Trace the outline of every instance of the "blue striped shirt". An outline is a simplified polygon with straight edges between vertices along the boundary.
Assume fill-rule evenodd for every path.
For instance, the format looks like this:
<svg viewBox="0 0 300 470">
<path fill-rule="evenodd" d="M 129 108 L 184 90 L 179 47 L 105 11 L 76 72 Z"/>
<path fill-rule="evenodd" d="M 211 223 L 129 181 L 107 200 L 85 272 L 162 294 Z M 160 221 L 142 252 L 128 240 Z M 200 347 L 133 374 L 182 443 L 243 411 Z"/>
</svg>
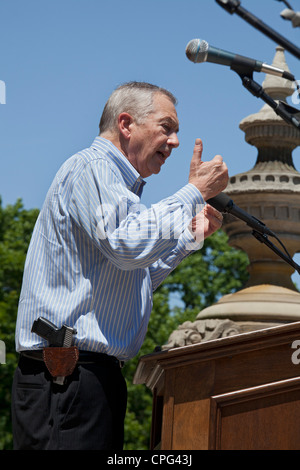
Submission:
<svg viewBox="0 0 300 470">
<path fill-rule="evenodd" d="M 174 194 L 147 209 L 141 205 L 140 199 L 145 182 L 123 154 L 109 141 L 97 136 L 91 147 L 79 152 L 67 160 L 59 170 L 48 192 L 34 229 L 26 258 L 16 326 L 16 351 L 42 348 L 48 344 L 42 338 L 31 332 L 33 321 L 42 315 L 59 327 L 64 323 L 78 330 L 73 343 L 81 350 L 104 352 L 125 361 L 135 356 L 143 343 L 152 307 L 152 293 L 166 277 L 187 255 L 201 247 L 201 243 L 197 243 L 187 227 L 191 219 L 205 205 L 202 196 L 194 185 L 188 184 Z"/>
</svg>

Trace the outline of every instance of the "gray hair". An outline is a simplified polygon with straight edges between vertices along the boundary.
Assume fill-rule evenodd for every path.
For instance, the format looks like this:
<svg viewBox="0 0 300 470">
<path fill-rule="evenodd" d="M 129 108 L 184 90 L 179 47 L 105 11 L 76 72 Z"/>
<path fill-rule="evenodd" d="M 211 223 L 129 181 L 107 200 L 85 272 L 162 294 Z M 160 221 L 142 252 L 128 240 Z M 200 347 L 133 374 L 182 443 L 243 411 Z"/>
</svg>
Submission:
<svg viewBox="0 0 300 470">
<path fill-rule="evenodd" d="M 110 96 L 104 108 L 99 124 L 100 134 L 108 130 L 112 131 L 116 130 L 118 117 L 123 112 L 127 112 L 135 119 L 138 124 L 142 123 L 150 113 L 154 112 L 153 97 L 155 93 L 161 93 L 168 97 L 175 107 L 177 100 L 172 93 L 165 89 L 145 82 L 128 82 L 118 87 Z"/>
</svg>

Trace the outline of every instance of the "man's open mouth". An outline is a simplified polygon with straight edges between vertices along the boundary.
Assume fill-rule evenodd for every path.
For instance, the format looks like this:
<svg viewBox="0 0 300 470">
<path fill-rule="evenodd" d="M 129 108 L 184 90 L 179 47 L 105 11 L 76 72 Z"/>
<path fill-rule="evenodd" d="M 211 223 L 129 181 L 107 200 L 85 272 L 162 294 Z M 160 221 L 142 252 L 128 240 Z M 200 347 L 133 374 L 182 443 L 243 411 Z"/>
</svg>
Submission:
<svg viewBox="0 0 300 470">
<path fill-rule="evenodd" d="M 160 151 L 157 151 L 158 156 L 159 155 L 163 162 L 164 163 L 166 159 L 167 158 L 165 154 Z"/>
</svg>

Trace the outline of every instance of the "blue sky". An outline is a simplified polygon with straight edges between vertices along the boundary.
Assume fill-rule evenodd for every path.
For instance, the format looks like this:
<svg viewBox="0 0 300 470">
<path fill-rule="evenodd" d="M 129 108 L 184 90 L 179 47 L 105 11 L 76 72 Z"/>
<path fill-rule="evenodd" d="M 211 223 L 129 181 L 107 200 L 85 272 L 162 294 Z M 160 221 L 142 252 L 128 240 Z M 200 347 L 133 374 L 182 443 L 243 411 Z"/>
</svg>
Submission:
<svg viewBox="0 0 300 470">
<path fill-rule="evenodd" d="M 195 139 L 201 137 L 204 143 L 203 159 L 208 160 L 220 153 L 228 165 L 230 176 L 252 168 L 256 160 L 257 150 L 245 142 L 239 123 L 244 117 L 256 112 L 263 106 L 263 102 L 252 96 L 242 85 L 239 76 L 226 67 L 209 63 L 193 64 L 186 58 L 185 47 L 192 38 L 202 38 L 214 46 L 271 64 L 275 53 L 276 44 L 236 15 L 230 15 L 213 0 L 126 0 L 51 0 L 2 0 L 0 6 L 1 22 L 0 39 L 1 43 L 0 78 L 6 84 L 6 105 L 0 104 L 0 154 L 1 158 L 0 193 L 4 206 L 21 197 L 26 208 L 41 207 L 46 193 L 57 170 L 68 157 L 91 144 L 98 131 L 98 124 L 103 107 L 111 91 L 121 83 L 131 80 L 147 81 L 169 88 L 179 100 L 177 110 L 180 121 L 179 145 L 159 175 L 148 178 L 142 202 L 147 206 L 173 193 L 187 182 L 190 161 Z M 293 28 L 291 23 L 282 19 L 279 14 L 285 7 L 284 3 L 273 0 L 241 0 L 242 6 L 295 44 L 299 44 L 300 28 Z M 286 51 L 286 59 L 292 73 L 299 79 L 299 60 Z M 295 167 L 299 169 L 300 148 L 293 152 Z M 300 11 L 300 0 L 289 0 L 295 10 Z M 255 73 L 254 79 L 261 84 L 266 75 Z"/>
</svg>

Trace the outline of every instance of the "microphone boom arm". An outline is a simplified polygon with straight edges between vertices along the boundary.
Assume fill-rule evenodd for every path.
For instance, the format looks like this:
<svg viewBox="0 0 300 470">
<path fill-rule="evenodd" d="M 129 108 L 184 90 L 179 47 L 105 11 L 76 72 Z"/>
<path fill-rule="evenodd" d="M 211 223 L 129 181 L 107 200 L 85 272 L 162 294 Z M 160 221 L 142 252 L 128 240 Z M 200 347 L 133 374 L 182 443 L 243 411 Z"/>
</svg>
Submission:
<svg viewBox="0 0 300 470">
<path fill-rule="evenodd" d="M 256 82 L 247 74 L 240 73 L 236 70 L 235 70 L 239 75 L 241 77 L 243 86 L 251 93 L 258 98 L 260 98 L 272 108 L 275 112 L 279 116 L 288 123 L 293 125 L 296 129 L 300 130 L 300 123 L 299 119 L 295 115 L 300 114 L 299 110 L 290 106 L 282 101 L 277 102 L 270 97 L 263 89 L 261 85 Z"/>
<path fill-rule="evenodd" d="M 231 14 L 235 13 L 264 34 L 271 39 L 288 51 L 300 60 L 300 49 L 281 35 L 267 25 L 258 18 L 239 5 L 241 5 L 240 0 L 216 0 L 216 2 Z"/>
</svg>

